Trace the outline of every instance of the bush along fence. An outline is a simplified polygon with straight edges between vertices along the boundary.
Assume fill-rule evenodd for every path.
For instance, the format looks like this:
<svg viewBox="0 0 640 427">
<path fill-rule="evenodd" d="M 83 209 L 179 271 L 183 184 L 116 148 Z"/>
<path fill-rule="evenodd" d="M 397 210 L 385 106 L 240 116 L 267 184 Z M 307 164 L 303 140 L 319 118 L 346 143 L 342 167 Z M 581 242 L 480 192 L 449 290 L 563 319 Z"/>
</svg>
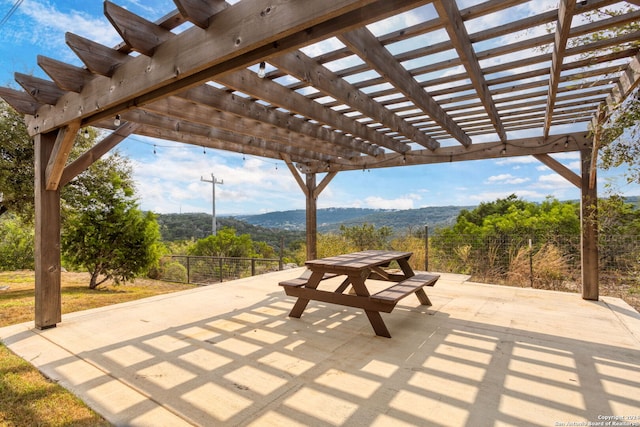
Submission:
<svg viewBox="0 0 640 427">
<path fill-rule="evenodd" d="M 254 258 L 217 257 L 175 255 L 163 257 L 160 262 L 157 278 L 161 280 L 183 283 L 189 283 L 205 285 L 243 278 L 284 269 L 282 257 L 278 259 Z"/>
</svg>

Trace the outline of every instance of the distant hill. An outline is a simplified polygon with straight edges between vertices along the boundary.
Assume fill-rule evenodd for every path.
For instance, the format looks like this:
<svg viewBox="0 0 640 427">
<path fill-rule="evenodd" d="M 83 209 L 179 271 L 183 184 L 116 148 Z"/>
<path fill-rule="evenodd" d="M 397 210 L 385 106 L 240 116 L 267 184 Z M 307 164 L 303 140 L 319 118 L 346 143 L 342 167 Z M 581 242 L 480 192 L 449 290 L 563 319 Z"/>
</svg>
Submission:
<svg viewBox="0 0 640 427">
<path fill-rule="evenodd" d="M 318 232 L 338 231 L 341 225 L 351 226 L 369 223 L 377 227 L 388 226 L 398 233 L 409 228 L 423 227 L 427 225 L 431 228 L 451 226 L 461 210 L 474 207 L 446 206 L 404 210 L 392 210 L 353 208 L 330 208 L 318 210 Z M 254 215 L 241 215 L 233 217 L 217 217 L 217 228 L 232 227 L 240 234 L 248 234 L 256 241 L 264 241 L 275 247 L 279 247 L 282 238 L 287 246 L 296 241 L 304 241 L 305 235 L 306 214 L 304 210 L 291 210 Z M 212 226 L 210 214 L 202 213 L 159 214 L 157 218 L 163 241 L 174 241 L 204 238 L 210 234 Z"/>
<path fill-rule="evenodd" d="M 366 209 L 358 208 L 331 208 L 318 210 L 318 230 L 322 232 L 337 231 L 341 225 L 351 226 L 366 223 L 372 224 L 378 227 L 387 226 L 399 231 L 409 228 L 429 226 L 430 228 L 445 227 L 453 224 L 457 216 L 462 209 L 473 209 L 473 206 L 444 206 L 442 207 L 429 207 L 417 209 L 399 210 Z M 244 215 L 235 218 L 258 226 L 291 230 L 305 230 L 305 210 L 291 210 L 290 211 L 274 212 L 257 215 Z"/>
<path fill-rule="evenodd" d="M 160 229 L 162 240 L 167 242 L 184 240 L 199 239 L 206 237 L 211 234 L 212 224 L 212 215 L 204 213 L 189 213 L 175 214 L 158 214 L 157 219 Z M 249 234 L 254 241 L 262 241 L 267 243 L 274 248 L 278 248 L 282 239 L 284 240 L 285 246 L 289 247 L 294 241 L 305 241 L 304 231 L 292 231 L 281 229 L 269 228 L 255 225 L 230 217 L 217 217 L 217 228 L 229 227 L 234 228 L 238 235 L 245 234 Z"/>
<path fill-rule="evenodd" d="M 354 208 L 330 208 L 318 210 L 318 230 L 325 233 L 339 230 L 341 225 L 352 226 L 367 223 L 378 227 L 389 226 L 398 234 L 410 228 L 414 231 L 427 225 L 431 230 L 453 225 L 460 211 L 464 209 L 471 210 L 476 206 L 440 206 L 403 210 L 393 210 Z M 304 209 L 265 213 L 257 215 L 240 215 L 233 217 L 218 217 L 218 227 L 234 227 L 238 234 L 248 234 L 256 241 L 265 241 L 276 249 L 283 238 L 287 247 L 293 242 L 306 240 L 304 234 L 306 218 Z M 183 214 L 158 214 L 158 220 L 163 241 L 198 239 L 208 236 L 211 232 L 211 215 L 204 213 L 187 213 Z M 634 196 L 626 199 L 627 202 L 638 206 L 640 198 Z"/>
</svg>

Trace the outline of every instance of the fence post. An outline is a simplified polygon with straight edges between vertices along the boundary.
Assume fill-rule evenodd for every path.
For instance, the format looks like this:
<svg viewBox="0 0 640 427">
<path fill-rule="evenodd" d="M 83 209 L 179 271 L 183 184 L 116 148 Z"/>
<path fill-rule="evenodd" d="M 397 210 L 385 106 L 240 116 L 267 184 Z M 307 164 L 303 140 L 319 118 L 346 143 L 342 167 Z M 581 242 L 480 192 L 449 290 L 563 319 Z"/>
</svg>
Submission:
<svg viewBox="0 0 640 427">
<path fill-rule="evenodd" d="M 284 243 L 284 237 L 281 237 L 280 245 L 279 264 L 279 271 L 282 271 L 283 269 L 283 261 Z"/>
<path fill-rule="evenodd" d="M 429 239 L 428 226 L 425 226 L 425 271 L 429 271 Z"/>
<path fill-rule="evenodd" d="M 220 280 L 221 284 L 223 281 L 223 261 L 222 257 L 219 257 L 219 264 Z"/>
<path fill-rule="evenodd" d="M 532 243 L 532 239 L 530 238 L 528 242 L 529 244 L 529 254 L 530 278 L 530 282 L 532 289 L 534 286 L 533 265 L 533 256 Z"/>
<path fill-rule="evenodd" d="M 187 258 L 186 266 L 187 268 L 187 284 L 189 284 L 191 283 L 190 274 L 190 256 L 185 257 Z"/>
<path fill-rule="evenodd" d="M 255 258 L 251 258 L 251 276 L 255 276 L 255 265 L 256 263 Z"/>
</svg>

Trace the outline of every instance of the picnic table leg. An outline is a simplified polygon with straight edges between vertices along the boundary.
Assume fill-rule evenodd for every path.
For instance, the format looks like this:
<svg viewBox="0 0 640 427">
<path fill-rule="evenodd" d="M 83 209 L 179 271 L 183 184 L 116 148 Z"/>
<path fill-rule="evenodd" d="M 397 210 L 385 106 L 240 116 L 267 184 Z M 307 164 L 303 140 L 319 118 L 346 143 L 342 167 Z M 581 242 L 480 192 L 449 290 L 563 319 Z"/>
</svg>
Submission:
<svg viewBox="0 0 640 427">
<path fill-rule="evenodd" d="M 303 298 L 299 297 L 289 314 L 289 317 L 300 318 L 310 300 L 308 299 Z"/>
<path fill-rule="evenodd" d="M 292 309 L 289 314 L 289 317 L 300 318 L 302 314 L 306 308 L 310 300 L 306 298 L 298 297 L 298 298 Z M 315 289 L 317 288 L 325 273 L 319 272 L 313 272 L 307 283 L 304 287 Z"/>
<path fill-rule="evenodd" d="M 346 289 L 351 283 L 351 280 L 348 276 L 335 291 L 337 293 L 343 293 Z"/>
<path fill-rule="evenodd" d="M 402 258 L 397 260 L 398 264 L 402 270 L 405 276 L 405 278 L 409 278 L 414 276 L 415 274 L 410 265 L 409 264 L 409 258 Z"/>
<path fill-rule="evenodd" d="M 379 312 L 375 311 L 365 310 L 365 312 L 368 318 L 370 323 L 374 330 L 377 336 L 387 337 L 388 338 L 392 338 Z"/>
<path fill-rule="evenodd" d="M 432 304 L 430 300 L 425 292 L 423 288 L 420 288 L 415 291 L 415 294 L 419 300 L 422 305 L 426 305 L 431 306 Z"/>
<path fill-rule="evenodd" d="M 379 312 L 374 310 L 365 310 L 365 312 L 369 320 L 369 321 L 377 336 L 381 336 L 391 338 L 391 336 Z M 370 294 L 366 287 L 365 282 L 371 271 L 367 269 L 358 275 L 349 276 L 353 289 L 358 296 L 370 296 Z"/>
</svg>

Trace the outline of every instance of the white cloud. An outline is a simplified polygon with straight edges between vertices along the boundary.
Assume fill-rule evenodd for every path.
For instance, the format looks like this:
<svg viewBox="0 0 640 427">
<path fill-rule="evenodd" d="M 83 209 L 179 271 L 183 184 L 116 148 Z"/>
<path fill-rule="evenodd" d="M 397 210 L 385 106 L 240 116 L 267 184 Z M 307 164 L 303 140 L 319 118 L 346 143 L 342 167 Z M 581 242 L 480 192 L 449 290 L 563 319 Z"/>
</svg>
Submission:
<svg viewBox="0 0 640 427">
<path fill-rule="evenodd" d="M 400 210 L 409 209 L 413 209 L 415 201 L 421 200 L 420 195 L 416 194 L 410 194 L 394 199 L 384 199 L 384 198 L 375 196 L 367 197 L 364 202 L 366 207 L 378 209 L 396 209 Z"/>
<path fill-rule="evenodd" d="M 422 7 L 403 13 L 391 17 L 374 23 L 367 26 L 372 33 L 378 36 L 386 34 L 408 27 L 415 25 L 437 16 L 436 12 L 432 5 L 427 5 Z"/>
<path fill-rule="evenodd" d="M 67 13 L 62 12 L 48 2 L 36 0 L 26 0 L 18 11 L 34 22 L 28 25 L 32 31 L 31 37 L 34 44 L 44 44 L 48 45 L 55 44 L 64 45 L 64 34 L 68 31 L 72 31 L 77 34 L 108 46 L 112 46 L 121 41 L 117 33 L 104 16 L 92 16 L 84 12 L 75 10 Z"/>
<path fill-rule="evenodd" d="M 541 175 L 535 185 L 536 188 L 552 190 L 557 190 L 575 187 L 571 183 L 560 175 L 555 173 L 545 175 Z"/>
<path fill-rule="evenodd" d="M 521 184 L 529 181 L 529 178 L 522 178 L 516 177 L 510 174 L 502 174 L 498 175 L 490 176 L 485 183 L 488 184 Z"/>
<path fill-rule="evenodd" d="M 134 161 L 134 176 L 143 209 L 160 213 L 182 211 L 198 211 L 210 212 L 212 204 L 212 184 L 201 179 L 211 180 L 211 174 L 224 183 L 216 185 L 216 212 L 222 214 L 231 214 L 240 212 L 251 213 L 263 210 L 273 211 L 289 209 L 292 204 L 304 206 L 304 197 L 290 172 L 282 162 L 246 156 L 244 162 L 241 155 L 209 150 L 204 155 L 201 150 L 193 147 L 167 146 L 157 145 L 156 155 L 141 161 Z"/>
<path fill-rule="evenodd" d="M 511 157 L 495 161 L 496 165 L 504 165 L 517 164 L 515 165 L 527 164 L 538 163 L 539 161 L 533 157 L 531 156 L 522 156 L 518 157 Z"/>
<path fill-rule="evenodd" d="M 478 202 L 476 203 L 494 201 L 499 198 L 503 199 L 515 193 L 518 197 L 529 200 L 540 200 L 545 198 L 547 196 L 544 194 L 536 191 L 530 190 L 516 190 L 514 191 L 484 192 L 469 195 L 468 199 L 471 202 Z"/>
</svg>

